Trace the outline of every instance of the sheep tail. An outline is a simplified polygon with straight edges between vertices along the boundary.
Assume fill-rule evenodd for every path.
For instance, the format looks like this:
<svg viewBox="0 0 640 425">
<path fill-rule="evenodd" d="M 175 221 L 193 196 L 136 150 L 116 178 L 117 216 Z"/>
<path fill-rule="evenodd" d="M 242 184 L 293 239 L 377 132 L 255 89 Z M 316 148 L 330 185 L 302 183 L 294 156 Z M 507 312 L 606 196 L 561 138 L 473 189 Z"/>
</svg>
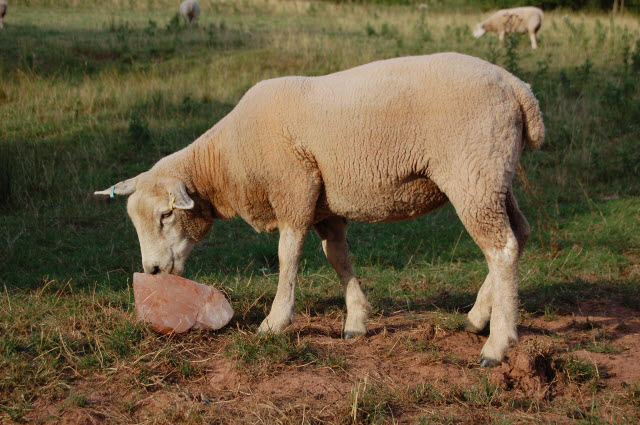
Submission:
<svg viewBox="0 0 640 425">
<path fill-rule="evenodd" d="M 531 148 L 539 148 L 543 143 L 545 136 L 545 129 L 541 113 L 538 102 L 531 90 L 529 85 L 519 80 L 514 85 L 516 97 L 520 104 L 523 115 L 524 133 L 524 138 L 527 146 Z"/>
</svg>

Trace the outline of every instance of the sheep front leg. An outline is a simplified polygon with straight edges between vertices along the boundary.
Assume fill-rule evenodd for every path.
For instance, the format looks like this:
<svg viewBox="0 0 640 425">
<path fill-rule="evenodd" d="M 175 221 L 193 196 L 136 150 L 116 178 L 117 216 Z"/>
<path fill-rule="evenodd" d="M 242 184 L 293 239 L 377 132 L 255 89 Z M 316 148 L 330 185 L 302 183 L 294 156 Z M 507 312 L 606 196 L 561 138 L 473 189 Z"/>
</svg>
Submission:
<svg viewBox="0 0 640 425">
<path fill-rule="evenodd" d="M 269 314 L 263 321 L 258 329 L 258 333 L 265 333 L 269 332 L 280 333 L 293 322 L 294 316 L 295 287 L 299 262 L 301 255 L 304 239 L 307 232 L 293 229 L 289 226 L 281 230 L 278 249 L 279 263 L 280 267 L 278 288 Z"/>
</svg>

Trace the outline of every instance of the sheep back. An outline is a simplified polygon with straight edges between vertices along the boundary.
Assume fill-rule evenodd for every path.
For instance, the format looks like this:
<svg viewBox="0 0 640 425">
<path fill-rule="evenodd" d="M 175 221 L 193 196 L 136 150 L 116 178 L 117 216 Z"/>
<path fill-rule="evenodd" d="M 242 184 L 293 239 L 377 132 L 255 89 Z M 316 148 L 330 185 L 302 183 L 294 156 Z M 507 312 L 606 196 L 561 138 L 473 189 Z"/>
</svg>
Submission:
<svg viewBox="0 0 640 425">
<path fill-rule="evenodd" d="M 242 193 L 233 203 L 248 222 L 275 221 L 275 217 L 268 216 L 275 202 L 294 202 L 282 195 L 297 187 L 296 193 L 307 193 L 307 188 L 322 186 L 321 194 L 308 192 L 310 198 L 317 197 L 316 221 L 326 215 L 338 215 L 358 221 L 390 221 L 409 218 L 424 214 L 446 202 L 445 188 L 465 180 L 474 180 L 482 169 L 493 169 L 498 176 L 512 175 L 525 140 L 529 146 L 539 146 L 544 137 L 544 128 L 537 101 L 526 84 L 503 69 L 479 59 L 455 53 L 442 53 L 427 56 L 399 58 L 376 62 L 322 77 L 286 77 L 263 81 L 248 91 L 233 111 L 220 122 L 216 131 L 228 168 L 230 193 Z"/>
</svg>

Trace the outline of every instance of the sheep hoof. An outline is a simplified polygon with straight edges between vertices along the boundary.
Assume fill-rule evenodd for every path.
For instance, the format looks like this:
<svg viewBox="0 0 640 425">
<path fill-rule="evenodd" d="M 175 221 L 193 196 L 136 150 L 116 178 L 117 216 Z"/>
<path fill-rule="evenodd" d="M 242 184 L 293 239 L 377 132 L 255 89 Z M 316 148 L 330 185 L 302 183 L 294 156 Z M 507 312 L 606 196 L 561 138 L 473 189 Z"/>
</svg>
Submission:
<svg viewBox="0 0 640 425">
<path fill-rule="evenodd" d="M 283 332 L 293 321 L 293 316 L 290 317 L 289 320 L 285 319 L 274 319 L 268 316 L 262 322 L 257 331 L 258 334 L 278 334 Z"/>
<path fill-rule="evenodd" d="M 256 331 L 256 334 L 263 335 L 264 335 L 268 334 L 272 332 L 270 328 L 267 326 L 263 326 L 262 323 Z"/>
<path fill-rule="evenodd" d="M 353 329 L 349 329 L 348 331 L 345 327 L 345 324 L 343 324 L 342 333 L 344 341 L 345 340 L 347 340 L 355 338 L 366 333 L 366 328 L 364 331 L 360 331 Z"/>
<path fill-rule="evenodd" d="M 358 332 L 344 332 L 343 335 L 343 339 L 347 340 L 355 338 L 361 335 L 364 335 L 364 333 Z"/>
<path fill-rule="evenodd" d="M 483 358 L 481 354 L 478 359 L 478 360 L 480 367 L 492 367 L 497 366 L 501 364 L 501 362 L 488 358 L 484 357 Z"/>
<path fill-rule="evenodd" d="M 471 323 L 468 318 L 465 318 L 463 325 L 465 331 L 470 333 L 474 333 L 477 334 L 481 332 L 483 330 L 478 328 Z"/>
</svg>

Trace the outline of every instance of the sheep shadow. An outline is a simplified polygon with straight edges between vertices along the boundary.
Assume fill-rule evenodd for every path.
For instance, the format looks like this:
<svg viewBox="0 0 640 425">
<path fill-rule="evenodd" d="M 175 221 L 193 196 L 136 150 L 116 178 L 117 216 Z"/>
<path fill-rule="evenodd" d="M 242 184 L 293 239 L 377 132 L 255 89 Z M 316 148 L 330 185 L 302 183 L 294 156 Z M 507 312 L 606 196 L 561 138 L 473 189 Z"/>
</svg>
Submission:
<svg viewBox="0 0 640 425">
<path fill-rule="evenodd" d="M 572 317 L 586 319 L 575 321 L 563 327 L 561 331 L 592 329 L 614 325 L 622 321 L 631 320 L 640 315 L 640 295 L 634 285 L 621 286 L 612 281 L 605 280 L 588 284 L 581 280 L 568 282 L 558 282 L 546 284 L 543 289 L 539 287 L 526 287 L 520 290 L 520 313 L 532 317 L 547 317 L 550 310 L 559 317 Z M 457 290 L 446 289 L 433 296 L 413 299 L 409 298 L 375 297 L 370 294 L 369 298 L 376 311 L 376 316 L 389 317 L 402 313 L 421 313 L 440 312 L 450 314 L 467 314 L 473 305 L 477 293 L 466 288 Z M 322 315 L 332 311 L 345 309 L 344 297 L 332 296 L 317 301 L 309 310 L 311 315 Z M 589 322 L 588 317 L 603 316 Z M 531 327 L 530 332 L 536 333 L 535 327 Z"/>
</svg>

